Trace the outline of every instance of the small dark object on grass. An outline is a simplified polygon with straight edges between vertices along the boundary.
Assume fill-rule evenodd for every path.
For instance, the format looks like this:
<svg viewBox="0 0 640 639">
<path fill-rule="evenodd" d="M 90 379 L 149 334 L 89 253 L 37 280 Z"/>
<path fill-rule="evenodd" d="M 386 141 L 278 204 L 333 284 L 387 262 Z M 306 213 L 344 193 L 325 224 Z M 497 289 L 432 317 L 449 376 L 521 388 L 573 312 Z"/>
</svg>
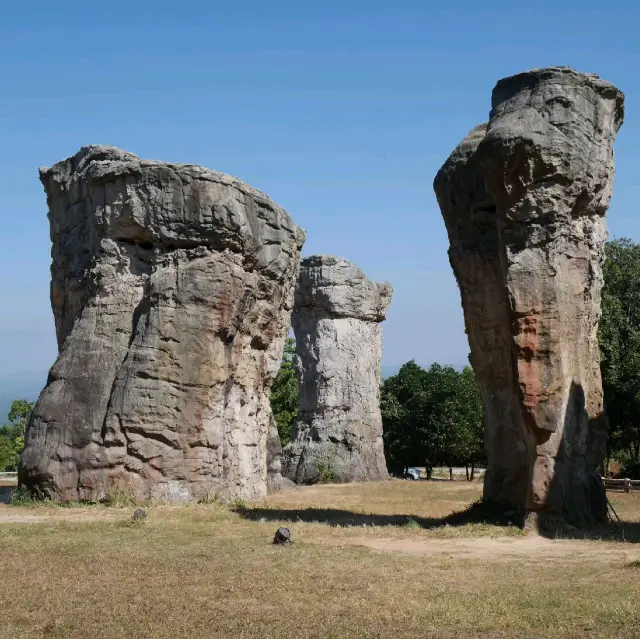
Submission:
<svg viewBox="0 0 640 639">
<path fill-rule="evenodd" d="M 273 544 L 282 544 L 291 543 L 291 534 L 288 528 L 281 527 L 277 530 L 273 540 Z"/>
<path fill-rule="evenodd" d="M 134 513 L 133 514 L 133 520 L 135 521 L 139 521 L 144 519 L 147 517 L 147 513 L 142 509 L 136 509 Z"/>
</svg>

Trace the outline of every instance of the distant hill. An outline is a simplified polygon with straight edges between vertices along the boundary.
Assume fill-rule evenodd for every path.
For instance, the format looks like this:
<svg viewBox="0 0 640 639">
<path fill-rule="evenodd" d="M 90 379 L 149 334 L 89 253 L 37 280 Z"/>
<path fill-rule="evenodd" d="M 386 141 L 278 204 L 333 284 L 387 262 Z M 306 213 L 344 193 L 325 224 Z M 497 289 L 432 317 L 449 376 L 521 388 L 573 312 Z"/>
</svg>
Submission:
<svg viewBox="0 0 640 639">
<path fill-rule="evenodd" d="M 46 381 L 47 373 L 42 374 L 32 373 L 22 373 L 12 376 L 0 376 L 0 424 L 6 423 L 11 403 L 15 399 L 24 399 L 28 401 L 35 401 L 44 385 Z"/>
</svg>

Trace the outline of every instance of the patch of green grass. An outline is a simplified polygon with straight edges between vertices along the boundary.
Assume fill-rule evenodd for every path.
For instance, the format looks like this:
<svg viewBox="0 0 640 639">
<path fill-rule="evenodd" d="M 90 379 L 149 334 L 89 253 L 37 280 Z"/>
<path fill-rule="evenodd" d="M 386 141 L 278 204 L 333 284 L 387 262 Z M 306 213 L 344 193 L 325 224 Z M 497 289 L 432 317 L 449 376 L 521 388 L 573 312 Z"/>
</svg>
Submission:
<svg viewBox="0 0 640 639">
<path fill-rule="evenodd" d="M 420 530 L 421 528 L 420 524 L 414 519 L 413 518 L 409 518 L 404 526 L 407 530 Z"/>
<path fill-rule="evenodd" d="M 102 502 L 105 505 L 109 507 L 120 508 L 126 508 L 138 505 L 140 504 L 133 496 L 131 491 L 123 489 L 114 489 L 108 493 Z"/>
<path fill-rule="evenodd" d="M 229 509 L 233 511 L 242 511 L 251 509 L 251 504 L 245 500 L 240 498 L 236 498 L 226 503 Z"/>
<path fill-rule="evenodd" d="M 17 486 L 11 491 L 10 502 L 11 506 L 18 506 L 29 507 L 47 505 L 45 506 L 50 506 L 54 504 L 53 500 L 49 499 L 45 494 L 38 491 L 30 490 L 23 486 Z"/>
<path fill-rule="evenodd" d="M 53 508 L 85 508 L 96 505 L 87 502 L 73 501 L 60 502 L 52 499 L 40 491 L 28 489 L 23 486 L 18 486 L 11 491 L 9 503 L 12 506 L 34 508 L 38 507 Z"/>
</svg>

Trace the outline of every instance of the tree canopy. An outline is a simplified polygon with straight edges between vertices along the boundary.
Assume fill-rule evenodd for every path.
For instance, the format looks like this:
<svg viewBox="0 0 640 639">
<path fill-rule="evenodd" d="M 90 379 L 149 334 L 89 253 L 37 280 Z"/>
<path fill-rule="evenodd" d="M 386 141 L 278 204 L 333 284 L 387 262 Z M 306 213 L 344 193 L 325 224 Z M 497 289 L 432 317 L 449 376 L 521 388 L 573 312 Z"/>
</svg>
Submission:
<svg viewBox="0 0 640 639">
<path fill-rule="evenodd" d="M 294 368 L 293 359 L 295 355 L 295 342 L 293 338 L 287 336 L 281 366 L 271 388 L 271 408 L 278 427 L 278 432 L 283 446 L 291 440 L 291 427 L 298 414 L 299 396 L 299 383 Z"/>
<path fill-rule="evenodd" d="M 391 472 L 402 473 L 408 465 L 425 465 L 429 471 L 437 464 L 459 465 L 473 465 L 484 460 L 483 437 L 483 407 L 473 371 L 467 366 L 461 373 L 451 367 L 433 364 L 427 371 L 411 361 L 403 365 L 397 374 L 384 380 L 381 387 L 381 409 L 384 433 L 385 455 Z M 282 444 L 287 444 L 291 439 L 291 428 L 298 414 L 299 398 L 299 385 L 294 365 L 295 340 L 287 337 L 281 366 L 271 389 L 271 405 Z"/>
<path fill-rule="evenodd" d="M 24 445 L 24 437 L 30 413 L 34 404 L 23 399 L 17 399 L 12 402 L 8 416 L 9 423 L 0 427 L 0 472 L 5 471 L 12 471 L 16 470 Z"/>
<path fill-rule="evenodd" d="M 397 374 L 384 380 L 381 391 L 381 408 L 384 432 L 385 452 L 390 472 L 401 473 L 407 466 L 425 465 L 428 475 L 435 465 L 473 464 L 484 459 L 483 442 L 483 407 L 473 372 L 468 366 L 460 373 L 451 367 L 434 364 L 427 370 L 423 369 L 412 360 L 403 365 Z"/>
<path fill-rule="evenodd" d="M 624 238 L 608 242 L 606 246 L 606 259 L 603 267 L 604 283 L 602 294 L 602 315 L 599 328 L 599 342 L 601 357 L 601 368 L 606 415 L 609 419 L 608 457 L 614 456 L 628 468 L 640 467 L 640 245 Z"/>
</svg>

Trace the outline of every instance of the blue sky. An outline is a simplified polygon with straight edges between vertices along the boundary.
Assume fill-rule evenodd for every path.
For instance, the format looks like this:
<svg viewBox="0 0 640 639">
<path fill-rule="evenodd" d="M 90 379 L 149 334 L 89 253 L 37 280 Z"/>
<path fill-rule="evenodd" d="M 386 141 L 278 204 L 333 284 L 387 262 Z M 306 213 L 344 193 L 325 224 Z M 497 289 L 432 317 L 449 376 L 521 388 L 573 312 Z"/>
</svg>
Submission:
<svg viewBox="0 0 640 639">
<path fill-rule="evenodd" d="M 0 255 L 0 377 L 43 377 L 57 354 L 48 294 L 50 253 L 45 199 L 36 170 L 73 154 L 83 144 L 102 143 L 120 146 L 145 158 L 197 163 L 237 176 L 271 195 L 309 233 L 304 254 L 329 253 L 343 256 L 361 266 L 372 278 L 391 281 L 396 291 L 384 330 L 383 366 L 397 366 L 412 358 L 425 365 L 435 361 L 460 365 L 466 362 L 467 348 L 457 287 L 447 260 L 447 238 L 432 188 L 434 174 L 460 139 L 488 115 L 492 87 L 499 78 L 536 67 L 562 64 L 598 74 L 619 86 L 627 96 L 627 114 L 616 145 L 618 171 L 609 220 L 611 234 L 640 240 L 640 175 L 637 142 L 640 138 L 640 11 L 633 2 L 539 1 L 532 5 L 503 1 L 433 3 L 421 1 L 226 2 L 56 2 L 3 3 L 0 12 L 0 213 L 2 248 Z"/>
</svg>

